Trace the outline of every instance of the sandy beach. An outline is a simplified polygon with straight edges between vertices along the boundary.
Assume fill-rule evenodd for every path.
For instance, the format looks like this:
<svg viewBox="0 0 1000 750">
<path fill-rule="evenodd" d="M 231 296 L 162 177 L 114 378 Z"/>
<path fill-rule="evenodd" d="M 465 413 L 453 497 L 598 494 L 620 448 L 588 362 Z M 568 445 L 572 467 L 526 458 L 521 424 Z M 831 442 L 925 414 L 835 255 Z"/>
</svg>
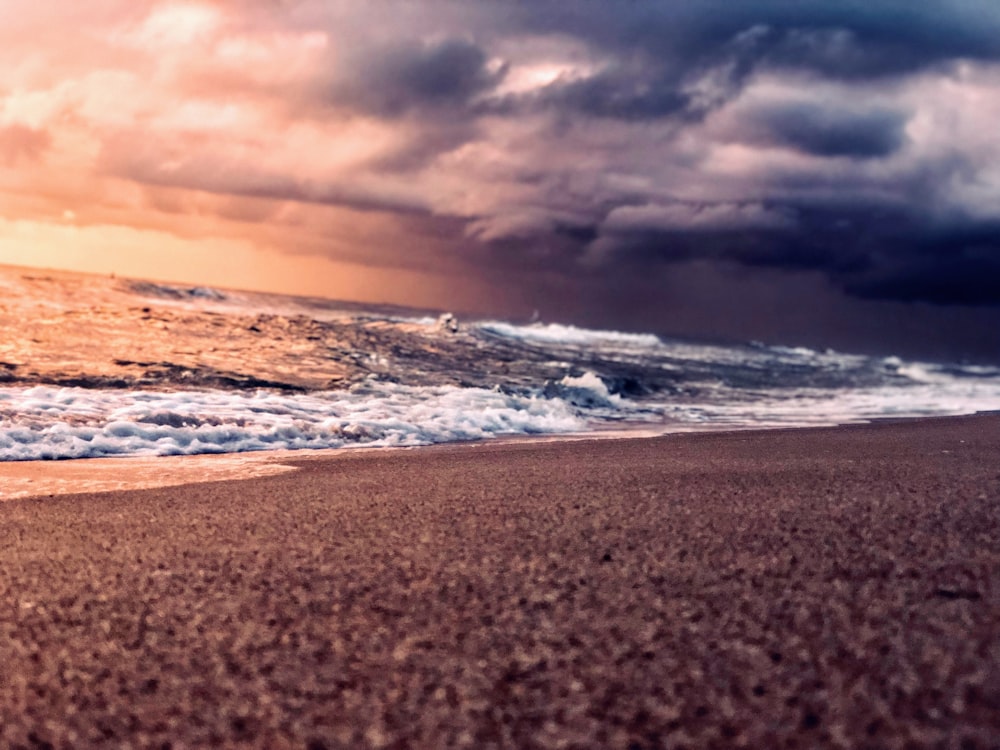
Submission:
<svg viewBox="0 0 1000 750">
<path fill-rule="evenodd" d="M 588 441 L 466 445 L 286 459 L 298 470 L 241 480 L 96 494 L 62 495 L 0 502 L 0 747 L 125 747 L 396 748 L 1000 747 L 1000 415 L 831 428 Z"/>
</svg>

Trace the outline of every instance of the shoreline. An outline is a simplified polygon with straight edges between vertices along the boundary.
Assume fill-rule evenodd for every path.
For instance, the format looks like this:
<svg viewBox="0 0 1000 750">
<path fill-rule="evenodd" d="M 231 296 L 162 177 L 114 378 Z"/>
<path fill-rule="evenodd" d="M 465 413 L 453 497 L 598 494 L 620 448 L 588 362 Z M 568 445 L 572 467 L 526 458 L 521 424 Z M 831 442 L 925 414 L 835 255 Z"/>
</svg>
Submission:
<svg viewBox="0 0 1000 750">
<path fill-rule="evenodd" d="M 295 470 L 294 462 L 316 459 L 322 460 L 360 453 L 385 453 L 524 444 L 568 443 L 613 440 L 654 440 L 666 437 L 782 432 L 792 430 L 824 430 L 883 424 L 932 422 L 998 416 L 998 410 L 970 414 L 942 416 L 888 417 L 864 421 L 825 425 L 739 426 L 685 426 L 681 428 L 637 422 L 622 428 L 610 426 L 586 432 L 531 435 L 500 435 L 486 439 L 407 446 L 378 447 L 355 445 L 324 449 L 250 451 L 230 453 L 213 453 L 171 456 L 121 456 L 52 460 L 0 461 L 0 504 L 25 499 L 87 493 L 119 492 L 183 486 L 188 484 L 247 480 Z"/>
<path fill-rule="evenodd" d="M 271 748 L 505 747 L 994 747 L 1000 726 L 1000 415 L 987 415 L 813 429 L 671 435 L 652 439 L 432 446 L 418 451 L 356 451 L 289 461 L 299 470 L 252 479 L 157 489 L 39 498 L 1 504 L 0 655 L 7 677 L 0 685 L 0 746 L 207 746 Z"/>
</svg>

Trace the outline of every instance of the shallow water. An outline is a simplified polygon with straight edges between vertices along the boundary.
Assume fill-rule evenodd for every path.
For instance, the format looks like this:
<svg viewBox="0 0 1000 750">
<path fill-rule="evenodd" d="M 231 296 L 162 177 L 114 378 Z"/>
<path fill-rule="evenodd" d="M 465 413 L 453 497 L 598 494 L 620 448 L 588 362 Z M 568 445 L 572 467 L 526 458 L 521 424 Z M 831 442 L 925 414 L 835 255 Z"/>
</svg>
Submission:
<svg viewBox="0 0 1000 750">
<path fill-rule="evenodd" d="M 950 415 L 1000 409 L 1000 368 L 949 363 L 925 363 L 798 348 L 757 345 L 726 346 L 675 341 L 651 334 L 588 330 L 557 324 L 518 325 L 502 321 L 453 321 L 414 311 L 303 298 L 0 267 L 0 460 L 22 460 L 136 455 L 151 456 L 362 446 L 406 446 L 514 435 L 562 434 L 638 426 L 657 432 L 848 423 L 886 417 Z"/>
<path fill-rule="evenodd" d="M 281 463 L 281 454 L 264 453 L 143 458 L 137 456 L 56 462 L 12 461 L 0 464 L 0 502 L 22 498 L 168 487 L 192 483 L 249 479 L 293 471 L 295 467 Z"/>
</svg>

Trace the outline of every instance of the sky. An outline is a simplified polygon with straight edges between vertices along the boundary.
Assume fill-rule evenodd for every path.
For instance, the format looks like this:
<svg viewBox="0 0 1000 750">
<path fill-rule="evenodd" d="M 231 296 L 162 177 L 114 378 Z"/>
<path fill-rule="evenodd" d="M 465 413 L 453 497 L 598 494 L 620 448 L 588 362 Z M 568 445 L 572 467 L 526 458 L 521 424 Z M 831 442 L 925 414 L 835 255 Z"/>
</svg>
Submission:
<svg viewBox="0 0 1000 750">
<path fill-rule="evenodd" d="M 411 305 L 685 335 L 1000 360 L 1000 5 L 993 0 L 621 0 L 449 1 L 222 0 L 0 0 L 0 262 Z"/>
</svg>

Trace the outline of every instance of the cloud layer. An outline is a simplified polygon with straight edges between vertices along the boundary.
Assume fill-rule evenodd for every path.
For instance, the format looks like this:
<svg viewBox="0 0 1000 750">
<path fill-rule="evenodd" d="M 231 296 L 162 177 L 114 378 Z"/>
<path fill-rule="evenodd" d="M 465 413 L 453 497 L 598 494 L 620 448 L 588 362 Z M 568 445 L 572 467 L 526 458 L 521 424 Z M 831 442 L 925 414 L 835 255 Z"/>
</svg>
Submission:
<svg viewBox="0 0 1000 750">
<path fill-rule="evenodd" d="M 464 272 L 508 280 L 521 273 L 585 279 L 665 274 L 685 263 L 719 264 L 719 268 L 813 273 L 851 299 L 1000 306 L 1000 7 L 992 0 L 885 0 L 876 4 L 850 0 L 708 0 L 644 2 L 388 2 L 166 0 L 24 3 L 0 0 L 0 189 L 17 200 L 19 218 L 142 227 L 255 241 L 273 251 L 323 255 L 376 266 Z"/>
</svg>

